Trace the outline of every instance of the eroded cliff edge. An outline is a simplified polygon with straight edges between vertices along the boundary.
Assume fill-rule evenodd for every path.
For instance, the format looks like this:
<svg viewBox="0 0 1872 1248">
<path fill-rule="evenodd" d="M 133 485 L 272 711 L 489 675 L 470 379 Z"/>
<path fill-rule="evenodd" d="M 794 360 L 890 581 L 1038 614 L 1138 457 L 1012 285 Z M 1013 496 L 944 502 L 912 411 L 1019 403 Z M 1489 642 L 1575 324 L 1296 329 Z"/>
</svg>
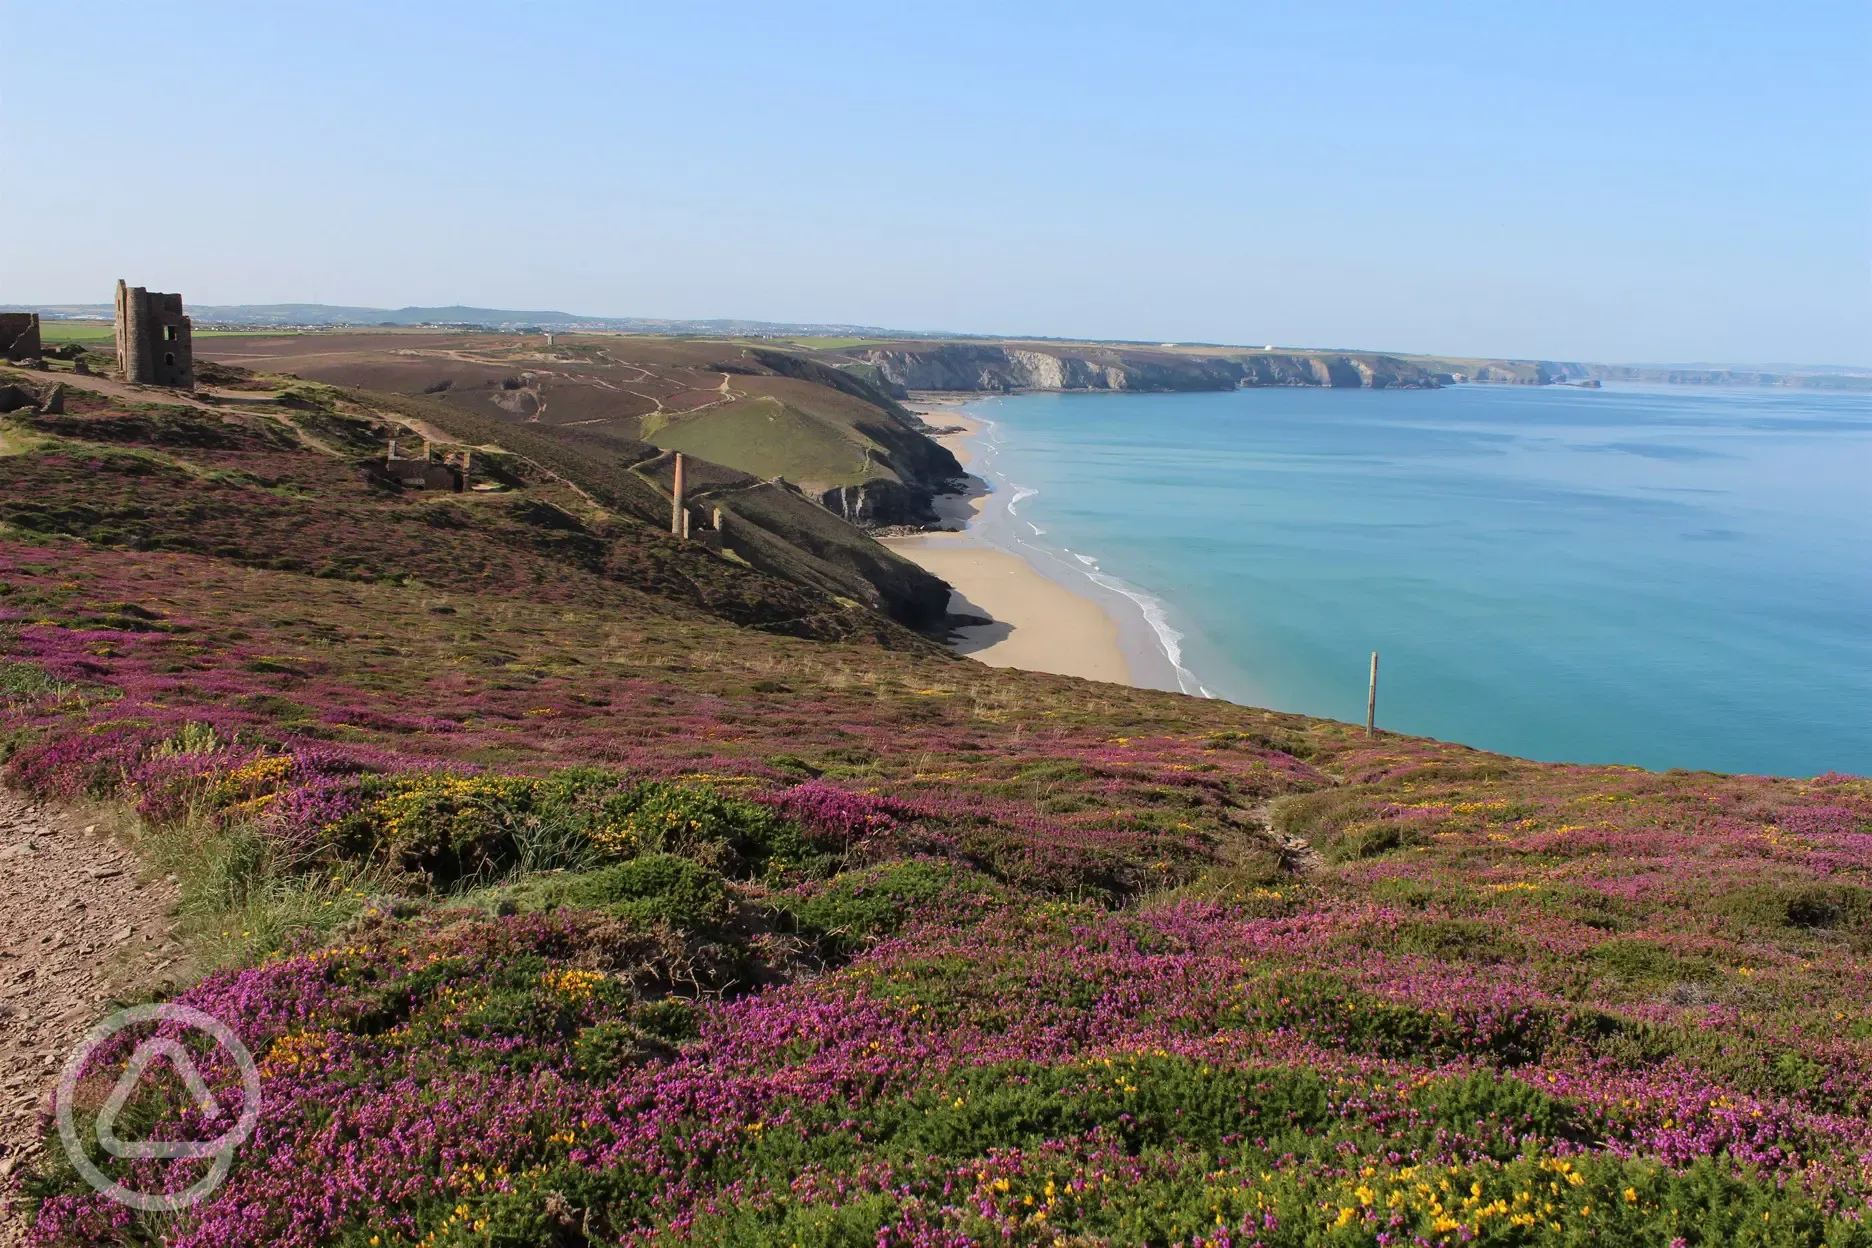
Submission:
<svg viewBox="0 0 1872 1248">
<path fill-rule="evenodd" d="M 1248 386 L 1316 386 L 1382 388 L 1433 388 L 1444 382 L 1432 370 L 1399 357 L 1360 353 L 1218 352 L 1214 354 L 1114 347 L 950 342 L 924 345 L 895 345 L 855 348 L 842 354 L 894 394 L 916 391 L 1104 390 L 1117 391 L 1216 391 Z"/>
<path fill-rule="evenodd" d="M 1286 386 L 1386 389 L 1431 389 L 1456 383 L 1545 384 L 1587 375 L 1581 366 L 1545 361 L 1452 359 L 1358 352 L 1164 346 L 1156 347 L 1038 342 L 945 341 L 865 344 L 818 353 L 826 362 L 865 377 L 896 398 L 913 391 L 1001 392 L 1020 391 L 1216 391 L 1247 387 Z"/>
</svg>

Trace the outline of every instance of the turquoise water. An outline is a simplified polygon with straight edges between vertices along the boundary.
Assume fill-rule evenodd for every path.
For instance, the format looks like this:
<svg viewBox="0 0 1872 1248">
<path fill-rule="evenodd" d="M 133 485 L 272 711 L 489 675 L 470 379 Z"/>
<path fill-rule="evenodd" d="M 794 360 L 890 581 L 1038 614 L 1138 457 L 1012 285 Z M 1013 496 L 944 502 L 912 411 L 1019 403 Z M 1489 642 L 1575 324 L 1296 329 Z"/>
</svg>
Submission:
<svg viewBox="0 0 1872 1248">
<path fill-rule="evenodd" d="M 1065 563 L 1144 603 L 1187 688 L 1247 703 L 1362 722 L 1370 651 L 1381 651 L 1380 725 L 1534 758 L 1798 775 L 1872 770 L 1872 401 L 1860 396 L 1703 388 L 1542 388 L 1471 386 L 1429 392 L 1278 389 L 1179 395 L 1017 395 L 972 406 L 991 421 L 979 467 L 1016 513 L 1003 534 L 1070 557 Z"/>
</svg>

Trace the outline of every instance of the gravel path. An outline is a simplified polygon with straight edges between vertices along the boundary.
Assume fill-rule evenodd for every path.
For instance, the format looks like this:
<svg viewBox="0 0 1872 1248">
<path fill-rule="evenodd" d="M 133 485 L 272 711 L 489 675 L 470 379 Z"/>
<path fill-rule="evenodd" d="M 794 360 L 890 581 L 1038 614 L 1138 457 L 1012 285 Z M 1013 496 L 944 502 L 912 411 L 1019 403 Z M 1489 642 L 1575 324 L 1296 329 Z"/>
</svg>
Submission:
<svg viewBox="0 0 1872 1248">
<path fill-rule="evenodd" d="M 38 1151 L 38 1116 L 46 1109 L 60 1069 L 78 1040 L 106 1011 L 110 1001 L 176 977 L 183 953 L 172 936 L 175 892 L 171 881 L 142 879 L 133 853 L 78 816 L 33 804 L 0 788 L 0 1205 L 17 1171 Z M 17 1242 L 18 1220 L 0 1209 L 0 1248 Z"/>
</svg>

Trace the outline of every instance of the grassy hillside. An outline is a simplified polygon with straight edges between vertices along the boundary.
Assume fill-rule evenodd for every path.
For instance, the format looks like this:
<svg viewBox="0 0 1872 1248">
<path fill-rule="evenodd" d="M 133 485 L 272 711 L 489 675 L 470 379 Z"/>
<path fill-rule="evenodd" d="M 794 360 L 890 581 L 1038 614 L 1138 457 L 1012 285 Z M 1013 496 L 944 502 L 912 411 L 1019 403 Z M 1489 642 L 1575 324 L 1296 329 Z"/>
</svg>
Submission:
<svg viewBox="0 0 1872 1248">
<path fill-rule="evenodd" d="M 595 336 L 571 337 L 547 347 L 542 336 L 364 334 L 359 333 L 248 340 L 212 348 L 203 354 L 222 362 L 293 374 L 315 381 L 417 397 L 506 424 L 607 435 L 701 456 L 759 479 L 784 477 L 816 499 L 842 487 L 864 487 L 874 498 L 863 519 L 885 524 L 931 520 L 931 496 L 961 471 L 953 456 L 922 434 L 909 414 L 869 382 L 798 354 L 727 341 Z"/>
<path fill-rule="evenodd" d="M 357 396 L 272 417 L 79 402 L 64 417 L 0 417 L 0 741 L 8 782 L 55 801 L 96 801 L 157 872 L 177 873 L 193 958 L 170 994 L 231 1022 L 260 1061 L 264 1122 L 211 1199 L 182 1216 L 133 1214 L 93 1193 L 53 1145 L 5 1182 L 34 1208 L 36 1245 L 774 1245 L 1868 1244 L 1872 1094 L 1872 783 L 1843 775 L 1787 780 L 1541 764 L 1203 699 L 985 667 L 949 656 L 860 608 L 667 540 L 629 517 L 630 453 L 575 485 L 518 445 L 489 466 L 514 482 L 505 493 L 424 498 L 374 490 L 326 450 L 380 436 Z M 156 1136 L 213 1134 L 178 1089 L 150 1085 L 126 1111 Z M 97 1155 L 107 1172 L 150 1188 L 193 1181 L 188 1166 Z M 228 1118 L 242 1097 L 230 1068 L 202 1063 Z M 99 1073 L 80 1084 L 87 1126 L 112 1083 Z"/>
<path fill-rule="evenodd" d="M 960 472 L 947 452 L 907 424 L 908 415 L 880 393 L 873 403 L 847 392 L 754 369 L 759 362 L 734 363 L 735 348 L 659 340 L 630 341 L 633 364 L 619 364 L 610 347 L 585 343 L 546 350 L 541 338 L 395 334 L 306 335 L 248 340 L 203 354 L 209 365 L 238 380 L 252 365 L 277 369 L 286 381 L 311 378 L 332 387 L 298 387 L 305 400 L 407 425 L 454 444 L 502 448 L 524 457 L 599 504 L 654 529 L 668 528 L 672 483 L 666 451 L 681 450 L 714 462 L 691 464 L 689 493 L 701 516 L 718 507 L 730 517 L 723 546 L 729 557 L 774 577 L 880 611 L 911 627 L 939 626 L 947 611 L 948 591 L 941 581 L 892 553 L 849 524 L 826 525 L 816 500 L 827 486 L 867 480 L 890 490 L 895 509 L 865 517 L 886 522 L 918 519 L 938 483 Z M 778 475 L 805 484 L 807 494 L 742 499 L 739 495 Z M 818 436 L 793 441 L 768 435 L 770 405 L 783 402 L 789 430 L 810 429 Z M 781 532 L 812 529 L 820 534 L 808 550 L 795 549 Z M 745 389 L 734 399 L 719 392 L 731 376 Z M 732 373 L 700 369 L 718 355 Z"/>
<path fill-rule="evenodd" d="M 645 435 L 659 446 L 723 462 L 732 457 L 758 464 L 770 475 L 833 484 L 851 484 L 864 480 L 872 469 L 863 443 L 849 436 L 847 431 L 773 397 L 759 396 L 722 405 L 689 416 L 649 418 L 645 423 Z"/>
</svg>

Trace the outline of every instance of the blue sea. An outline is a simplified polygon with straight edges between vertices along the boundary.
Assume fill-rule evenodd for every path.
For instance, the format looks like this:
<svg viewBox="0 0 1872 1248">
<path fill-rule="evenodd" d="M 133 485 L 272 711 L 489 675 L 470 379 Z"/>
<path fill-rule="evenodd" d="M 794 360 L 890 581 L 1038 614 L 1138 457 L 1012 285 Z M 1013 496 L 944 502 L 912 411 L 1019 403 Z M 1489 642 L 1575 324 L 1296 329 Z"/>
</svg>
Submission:
<svg viewBox="0 0 1872 1248">
<path fill-rule="evenodd" d="M 971 466 L 991 484 L 1000 518 L 983 535 L 1031 557 L 1042 570 L 1122 604 L 1169 685 L 1253 705 L 1363 722 L 1370 652 L 1380 651 L 1380 726 L 1538 759 L 1794 775 L 1872 771 L 1872 398 L 1811 392 L 1678 387 L 1567 388 L 1470 385 L 1429 392 L 1267 388 L 1208 394 L 1020 394 L 970 405 L 989 422 Z"/>
</svg>

